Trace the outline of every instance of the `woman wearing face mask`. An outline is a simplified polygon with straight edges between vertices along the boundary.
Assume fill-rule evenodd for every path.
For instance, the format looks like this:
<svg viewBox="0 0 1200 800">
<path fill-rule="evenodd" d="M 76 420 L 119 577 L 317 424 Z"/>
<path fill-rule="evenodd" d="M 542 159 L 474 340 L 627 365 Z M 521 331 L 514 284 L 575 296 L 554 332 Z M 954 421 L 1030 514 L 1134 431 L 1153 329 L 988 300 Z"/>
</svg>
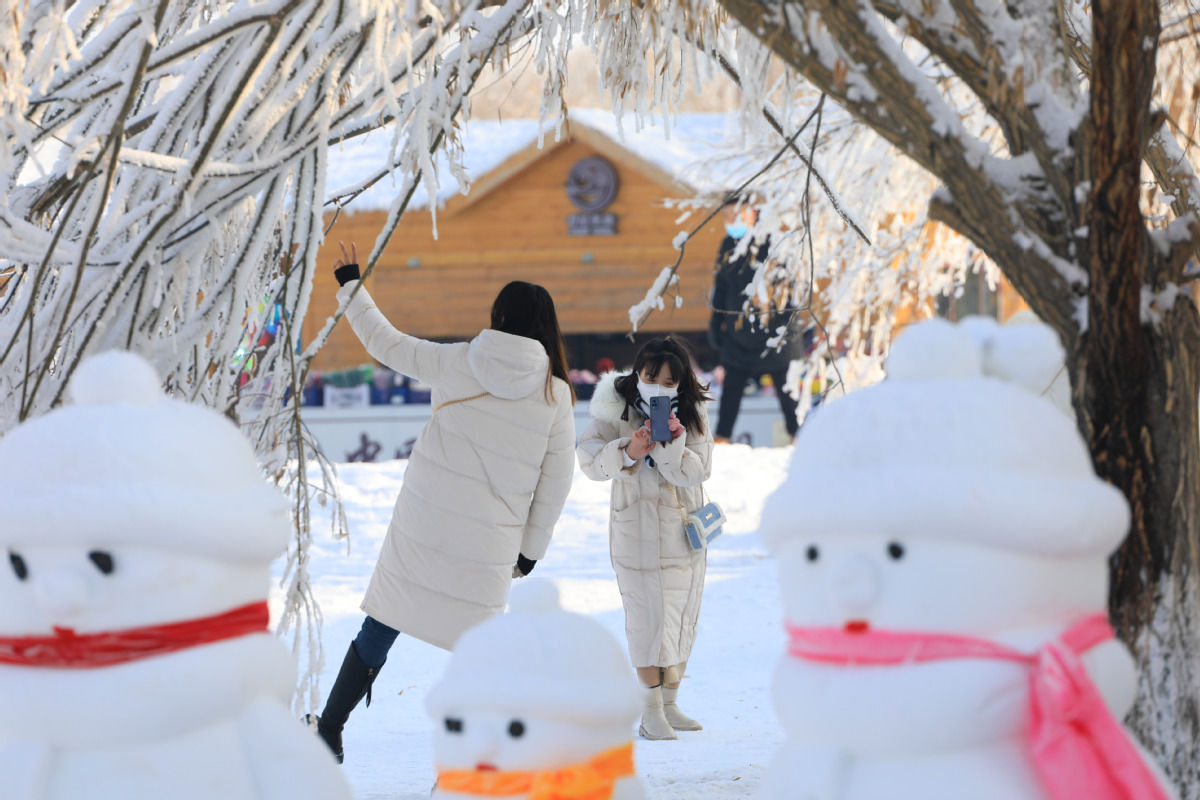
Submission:
<svg viewBox="0 0 1200 800">
<path fill-rule="evenodd" d="M 702 725 L 680 712 L 676 698 L 695 637 L 705 574 L 705 550 L 691 551 L 684 531 L 683 516 L 703 506 L 702 482 L 709 478 L 713 445 L 706 408 L 707 388 L 700 384 L 693 369 L 691 355 L 681 341 L 670 337 L 648 341 L 639 351 L 631 372 L 607 374 L 600 379 L 589 406 L 594 420 L 576 448 L 582 471 L 594 480 L 612 480 L 610 523 L 610 554 L 622 596 L 630 655 L 647 693 L 639 734 L 648 739 L 676 739 L 676 730 L 700 730 Z M 659 395 L 671 398 L 670 442 L 652 441 L 649 418 L 650 397 Z"/>
</svg>

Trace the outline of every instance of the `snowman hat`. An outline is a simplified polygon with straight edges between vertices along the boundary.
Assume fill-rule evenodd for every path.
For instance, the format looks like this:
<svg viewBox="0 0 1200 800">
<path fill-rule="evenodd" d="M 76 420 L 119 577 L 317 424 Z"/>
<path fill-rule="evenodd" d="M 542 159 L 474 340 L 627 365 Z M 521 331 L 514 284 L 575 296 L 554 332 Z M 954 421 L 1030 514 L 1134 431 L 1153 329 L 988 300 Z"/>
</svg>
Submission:
<svg viewBox="0 0 1200 800">
<path fill-rule="evenodd" d="M 426 709 L 434 719 L 471 709 L 504 709 L 536 716 L 590 723 L 632 724 L 641 711 L 642 695 L 624 652 L 617 640 L 598 621 L 560 609 L 558 591 L 552 582 L 534 578 L 514 587 L 509 612 L 492 618 L 465 632 L 456 644 L 442 680 L 426 695 Z"/>
<path fill-rule="evenodd" d="M 1053 331 L 1038 322 L 1002 326 L 976 321 L 957 325 L 932 319 L 906 328 L 892 344 L 885 381 L 824 405 L 800 430 L 787 478 L 764 507 L 761 537 L 776 552 L 792 538 L 847 533 L 935 537 L 1051 556 L 1105 556 L 1115 549 L 1129 529 L 1129 508 L 1121 492 L 1095 476 L 1089 454 L 1069 411 L 1047 398 L 1060 376 L 1063 352 Z"/>
<path fill-rule="evenodd" d="M 287 504 L 281 493 L 265 481 L 249 442 L 231 421 L 209 409 L 165 397 L 155 370 L 140 355 L 112 350 L 81 361 L 67 387 L 68 404 L 15 427 L 0 440 L 0 503 L 4 516 L 0 543 L 11 545 L 135 545 L 188 552 L 225 561 L 268 562 L 283 551 L 290 528 Z"/>
</svg>

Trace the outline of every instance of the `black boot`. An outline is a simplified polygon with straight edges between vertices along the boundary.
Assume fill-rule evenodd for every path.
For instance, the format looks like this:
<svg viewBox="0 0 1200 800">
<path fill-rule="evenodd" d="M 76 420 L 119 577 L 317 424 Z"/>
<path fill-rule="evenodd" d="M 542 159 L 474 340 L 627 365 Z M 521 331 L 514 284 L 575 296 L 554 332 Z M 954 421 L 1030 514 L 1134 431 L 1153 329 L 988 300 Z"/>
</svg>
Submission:
<svg viewBox="0 0 1200 800">
<path fill-rule="evenodd" d="M 365 695 L 368 707 L 371 699 L 371 686 L 382 667 L 371 668 L 362 662 L 352 641 L 335 682 L 329 693 L 325 707 L 319 716 L 306 715 L 304 722 L 311 724 L 315 722 L 318 734 L 334 754 L 339 764 L 343 763 L 342 731 L 350 713 Z"/>
</svg>

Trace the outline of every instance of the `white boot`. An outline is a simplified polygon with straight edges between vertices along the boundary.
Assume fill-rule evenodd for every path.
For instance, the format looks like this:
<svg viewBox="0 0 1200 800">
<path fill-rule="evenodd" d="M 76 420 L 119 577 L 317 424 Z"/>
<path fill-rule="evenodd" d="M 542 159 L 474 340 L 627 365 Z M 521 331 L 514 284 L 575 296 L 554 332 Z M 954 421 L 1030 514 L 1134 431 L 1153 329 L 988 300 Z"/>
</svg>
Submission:
<svg viewBox="0 0 1200 800">
<path fill-rule="evenodd" d="M 647 739 L 654 740 L 669 740 L 678 738 L 665 716 L 663 702 L 663 691 L 660 685 L 645 690 L 645 706 L 638 734 Z"/>
<path fill-rule="evenodd" d="M 687 716 L 680 711 L 676 703 L 678 688 L 670 689 L 663 686 L 661 692 L 664 715 L 671 727 L 676 730 L 687 731 L 697 731 L 702 730 L 702 725 L 697 721 Z"/>
</svg>

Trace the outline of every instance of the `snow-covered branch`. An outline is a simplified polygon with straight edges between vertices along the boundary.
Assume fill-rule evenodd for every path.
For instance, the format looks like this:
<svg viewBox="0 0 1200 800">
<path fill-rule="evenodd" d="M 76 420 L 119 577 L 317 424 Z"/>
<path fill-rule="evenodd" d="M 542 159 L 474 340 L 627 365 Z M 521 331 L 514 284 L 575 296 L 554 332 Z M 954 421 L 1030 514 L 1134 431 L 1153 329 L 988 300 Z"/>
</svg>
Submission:
<svg viewBox="0 0 1200 800">
<path fill-rule="evenodd" d="M 800 160 L 809 171 L 809 175 L 816 180 L 834 211 L 850 227 L 869 245 L 870 239 L 825 175 L 813 165 L 809 157 L 798 148 L 792 140 L 792 136 L 785 130 L 780 118 L 780 112 L 769 103 L 764 103 L 762 110 L 763 118 L 771 128 L 788 143 L 788 148 L 794 156 Z M 742 78 L 729 56 L 717 51 L 711 55 L 739 88 L 743 86 Z"/>
<path fill-rule="evenodd" d="M 1146 162 L 1176 217 L 1167 230 L 1163 232 L 1162 240 L 1167 248 L 1160 274 L 1148 276 L 1148 285 L 1156 286 L 1166 283 L 1183 283 L 1193 277 L 1187 274 L 1188 265 L 1195 262 L 1200 245 L 1200 179 L 1184 151 L 1172 133 L 1168 123 L 1164 123 L 1151 139 L 1147 152 Z"/>
<path fill-rule="evenodd" d="M 817 0 L 778 7 L 751 0 L 726 0 L 723 5 L 750 30 L 780 30 L 781 34 L 765 38 L 774 52 L 941 182 L 943 187 L 929 211 L 931 218 L 940 220 L 974 241 L 1010 274 L 1010 278 L 1043 316 L 1065 334 L 1075 330 L 1073 294 L 1080 288 L 1062 278 L 1061 261 L 1071 261 L 1072 242 L 1055 221 L 1068 217 L 1061 191 L 1073 202 L 1074 183 L 1060 176 L 1048 181 L 1041 159 L 1015 159 L 989 132 L 995 122 L 974 94 L 960 87 L 978 83 L 981 90 L 1000 67 L 998 56 L 981 53 L 978 41 L 954 28 L 962 22 L 953 3 L 878 3 L 840 3 Z M 1015 140 L 1043 137 L 1037 149 L 1045 152 L 1045 163 L 1054 164 L 1062 155 L 1051 146 L 1051 130 L 1055 141 L 1061 141 L 1070 126 L 1027 110 L 1011 126 Z M 946 67 L 928 59 L 931 47 L 942 49 L 971 70 L 967 80 L 945 79 Z M 1046 259 L 1018 244 L 1024 240 L 1046 242 L 1056 258 Z M 1013 52 L 1019 52 L 1026 30 L 1014 26 Z M 1024 97 L 1013 92 L 998 97 Z"/>
<path fill-rule="evenodd" d="M 6 3 L 0 33 L 5 46 L 0 75 L 0 254 L 0 406 L 3 429 L 58 402 L 74 367 L 86 352 L 124 346 L 150 357 L 172 392 L 222 410 L 245 425 L 267 469 L 293 491 L 297 524 L 282 628 L 308 632 L 311 678 L 320 654 L 313 636 L 319 615 L 307 591 L 308 461 L 319 458 L 299 417 L 297 403 L 309 362 L 321 343 L 299 341 L 325 222 L 327 148 L 341 136 L 379 131 L 395 137 L 393 155 L 379 172 L 402 175 L 409 195 L 418 182 L 436 175 L 432 160 L 439 151 L 454 157 L 454 140 L 475 78 L 486 62 L 502 60 L 514 43 L 544 23 L 558 37 L 554 11 L 531 11 L 526 0 L 498 4 L 441 0 L 276 0 L 267 4 L 245 0 L 200 4 L 182 0 L 96 0 L 76 5 Z M 330 468 L 322 464 L 318 492 L 337 498 Z M 394 207 L 393 221 L 404 211 L 402 198 Z"/>
</svg>

